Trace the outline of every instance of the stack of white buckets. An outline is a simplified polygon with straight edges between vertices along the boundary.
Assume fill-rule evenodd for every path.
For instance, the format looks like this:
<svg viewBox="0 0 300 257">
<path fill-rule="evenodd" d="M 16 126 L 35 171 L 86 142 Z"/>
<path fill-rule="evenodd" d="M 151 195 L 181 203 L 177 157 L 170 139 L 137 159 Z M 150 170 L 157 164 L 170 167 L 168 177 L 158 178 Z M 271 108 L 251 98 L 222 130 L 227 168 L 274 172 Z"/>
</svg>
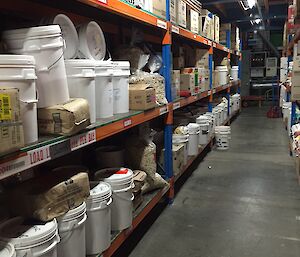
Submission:
<svg viewBox="0 0 300 257">
<path fill-rule="evenodd" d="M 37 116 L 37 108 L 43 108 L 67 102 L 72 98 L 85 98 L 90 104 L 91 123 L 95 122 L 97 118 L 107 118 L 119 113 L 125 113 L 129 111 L 128 80 L 130 73 L 130 64 L 126 61 L 121 62 L 103 61 L 106 54 L 106 47 L 105 40 L 102 30 L 96 22 L 91 22 L 81 25 L 78 30 L 78 34 L 71 20 L 62 13 L 46 22 L 59 25 L 51 25 L 4 31 L 3 38 L 10 52 L 18 55 L 0 55 L 0 81 L 4 82 L 6 87 L 16 88 L 20 90 L 21 113 L 24 129 L 25 144 L 32 143 L 38 141 Z M 78 57 L 87 58 L 64 61 L 64 59 L 72 59 Z"/>
<path fill-rule="evenodd" d="M 228 150 L 229 148 L 229 141 L 231 138 L 231 130 L 230 126 L 216 126 L 215 129 L 216 145 L 218 150 Z"/>
<path fill-rule="evenodd" d="M 1 224 L 0 229 L 0 256 L 11 257 L 31 256 L 42 257 L 64 257 L 68 256 L 77 257 L 84 257 L 88 255 L 100 254 L 107 249 L 108 249 L 111 243 L 111 231 L 118 231 L 131 227 L 133 216 L 133 196 L 132 192 L 133 184 L 133 171 L 123 168 L 102 182 L 91 182 L 92 187 L 89 198 L 79 206 L 71 210 L 64 215 L 47 223 L 32 224 L 20 217 L 11 219 Z"/>
</svg>

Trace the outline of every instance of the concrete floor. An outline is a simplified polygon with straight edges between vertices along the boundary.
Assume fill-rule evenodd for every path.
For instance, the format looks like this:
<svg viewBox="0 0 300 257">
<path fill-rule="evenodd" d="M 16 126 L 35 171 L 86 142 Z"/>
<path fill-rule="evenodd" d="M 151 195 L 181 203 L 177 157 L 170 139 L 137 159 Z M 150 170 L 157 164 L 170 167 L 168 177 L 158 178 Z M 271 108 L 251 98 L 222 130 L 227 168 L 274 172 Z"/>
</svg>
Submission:
<svg viewBox="0 0 300 257">
<path fill-rule="evenodd" d="M 133 251 L 129 257 L 252 257 L 300 257 L 300 188 L 297 183 L 293 159 L 289 155 L 287 134 L 282 123 L 282 119 L 266 119 L 266 109 L 251 108 L 244 109 L 242 113 L 232 124 L 232 138 L 230 151 L 224 152 L 213 151 L 207 155 L 181 189 L 177 195 L 173 205 L 167 207 L 154 223 Z"/>
</svg>

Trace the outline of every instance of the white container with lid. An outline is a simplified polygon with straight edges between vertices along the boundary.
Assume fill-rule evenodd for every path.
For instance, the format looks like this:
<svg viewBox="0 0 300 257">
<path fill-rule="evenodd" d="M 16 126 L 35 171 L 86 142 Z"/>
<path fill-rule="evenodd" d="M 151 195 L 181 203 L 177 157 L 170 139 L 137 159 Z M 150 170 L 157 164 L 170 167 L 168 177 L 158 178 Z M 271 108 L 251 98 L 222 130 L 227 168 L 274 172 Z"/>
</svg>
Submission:
<svg viewBox="0 0 300 257">
<path fill-rule="evenodd" d="M 85 235 L 85 224 L 87 219 L 86 210 L 86 204 L 82 203 L 81 205 L 69 211 L 64 215 L 57 219 L 58 223 L 59 236 L 61 240 L 58 245 L 58 249 L 57 256 L 60 257 L 70 256 L 75 257 L 84 257 L 86 253 L 85 248 L 86 250 Z"/>
<path fill-rule="evenodd" d="M 72 60 L 65 60 L 68 83 L 70 97 L 75 98 L 83 98 L 87 100 L 89 104 L 90 116 L 91 123 L 96 123 L 96 113 L 95 80 L 95 61 L 86 59 L 74 59 Z"/>
<path fill-rule="evenodd" d="M 129 112 L 129 85 L 130 67 L 130 63 L 127 61 L 116 61 L 118 62 L 113 62 L 113 97 L 114 95 L 113 106 L 114 114 L 126 113 Z"/>
<path fill-rule="evenodd" d="M 216 66 L 216 70 L 218 71 L 217 73 L 219 84 L 218 86 L 226 85 L 228 82 L 227 77 L 228 79 L 228 70 L 227 66 Z"/>
<path fill-rule="evenodd" d="M 201 125 L 200 126 L 199 141 L 199 145 L 203 146 L 208 144 L 209 140 L 209 118 L 206 116 L 204 115 L 200 115 L 196 120 L 197 124 Z"/>
<path fill-rule="evenodd" d="M 69 93 L 68 88 L 63 54 L 64 52 L 64 42 L 59 25 L 50 25 L 48 26 L 44 26 L 4 31 L 2 35 L 5 42 L 6 42 L 9 49 L 12 53 L 30 55 L 34 56 L 36 63 L 37 84 L 38 96 L 39 99 L 37 107 L 42 108 L 51 106 L 69 101 Z"/>
<path fill-rule="evenodd" d="M 237 81 L 238 79 L 239 66 L 232 66 L 231 71 L 231 77 L 233 81 Z"/>
<path fill-rule="evenodd" d="M 60 240 L 58 233 L 57 227 L 57 223 L 55 219 L 47 223 L 37 224 L 28 223 L 24 218 L 20 217 L 16 217 L 5 222 L 0 226 L 0 240 L 6 242 L 13 244 L 16 252 L 17 257 L 29 256 L 36 257 L 57 257 L 57 244 Z"/>
<path fill-rule="evenodd" d="M 111 187 L 108 183 L 102 182 L 92 182 L 92 186 L 96 185 L 91 189 L 89 198 L 87 200 L 87 208 L 88 218 L 86 226 L 86 254 L 88 255 L 99 254 L 108 249 L 111 243 L 111 211 L 110 206 L 112 202 L 111 194 L 112 195 Z"/>
<path fill-rule="evenodd" d="M 112 218 L 112 229 L 113 231 L 126 229 L 131 226 L 133 217 L 132 215 L 133 209 L 133 203 L 134 197 L 132 193 L 133 181 L 133 173 L 131 169 L 122 168 L 111 176 L 105 179 L 104 181 L 110 184 L 113 192 L 112 196 L 113 198 L 113 202 L 111 206 Z"/>
<path fill-rule="evenodd" d="M 25 144 L 35 143 L 38 139 L 37 111 L 37 101 L 38 103 L 36 88 L 36 79 L 37 79 L 35 71 L 35 61 L 32 56 L 24 55 L 0 55 L 0 81 L 2 85 L 8 88 L 18 88 L 19 92 L 21 112 L 21 119 L 23 123 L 24 134 Z"/>
<path fill-rule="evenodd" d="M 189 156 L 194 156 L 198 155 L 199 149 L 198 150 L 199 140 L 200 128 L 199 124 L 195 123 L 189 123 L 187 127 L 188 127 L 189 135 L 188 153 Z"/>
<path fill-rule="evenodd" d="M 9 243 L 5 242 L 1 242 L 0 240 L 0 257 L 16 257 L 16 253 L 13 245 Z"/>
<path fill-rule="evenodd" d="M 79 42 L 79 56 L 80 58 L 84 58 L 96 60 L 102 60 L 105 58 L 106 52 L 106 44 L 104 35 L 100 26 L 94 21 L 93 21 L 80 25 L 78 30 Z"/>
<path fill-rule="evenodd" d="M 97 100 L 96 103 L 96 118 L 108 118 L 113 116 L 114 103 L 113 94 L 113 63 L 110 61 L 96 61 L 96 65 L 95 72 L 96 76 L 95 81 L 95 96 Z"/>
</svg>

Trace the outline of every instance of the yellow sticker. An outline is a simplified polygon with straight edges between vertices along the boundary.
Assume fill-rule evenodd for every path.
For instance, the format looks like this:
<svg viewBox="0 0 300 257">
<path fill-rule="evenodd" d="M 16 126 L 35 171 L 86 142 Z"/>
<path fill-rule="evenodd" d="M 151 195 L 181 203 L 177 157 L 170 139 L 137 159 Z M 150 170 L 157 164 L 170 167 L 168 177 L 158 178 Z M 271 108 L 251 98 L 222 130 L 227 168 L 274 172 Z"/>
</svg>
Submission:
<svg viewBox="0 0 300 257">
<path fill-rule="evenodd" d="M 4 94 L 0 94 L 0 120 L 10 120 L 12 119 L 11 102 L 10 95 Z"/>
</svg>

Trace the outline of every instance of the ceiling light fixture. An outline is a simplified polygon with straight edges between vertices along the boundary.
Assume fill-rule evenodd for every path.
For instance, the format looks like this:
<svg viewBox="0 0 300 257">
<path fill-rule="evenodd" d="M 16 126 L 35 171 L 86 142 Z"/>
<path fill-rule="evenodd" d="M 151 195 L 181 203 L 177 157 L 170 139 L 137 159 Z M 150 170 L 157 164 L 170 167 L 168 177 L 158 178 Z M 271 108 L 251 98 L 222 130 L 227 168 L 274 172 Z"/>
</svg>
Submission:
<svg viewBox="0 0 300 257">
<path fill-rule="evenodd" d="M 241 0 L 240 3 L 243 9 L 246 10 L 252 9 L 256 4 L 256 0 Z"/>
</svg>

